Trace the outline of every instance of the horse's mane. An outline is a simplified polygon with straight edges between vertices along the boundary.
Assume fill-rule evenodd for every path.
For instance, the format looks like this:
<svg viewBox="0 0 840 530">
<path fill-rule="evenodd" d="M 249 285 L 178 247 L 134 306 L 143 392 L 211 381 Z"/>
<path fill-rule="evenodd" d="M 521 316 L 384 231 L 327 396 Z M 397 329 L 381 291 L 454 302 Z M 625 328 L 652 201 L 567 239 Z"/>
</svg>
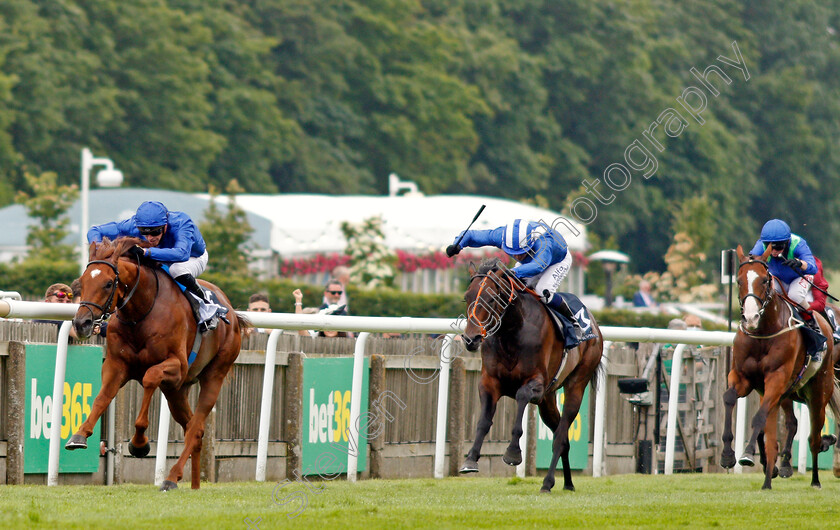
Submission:
<svg viewBox="0 0 840 530">
<path fill-rule="evenodd" d="M 119 257 L 125 255 L 126 251 L 134 246 L 140 246 L 147 249 L 150 246 L 148 241 L 133 237 L 124 237 L 118 238 L 113 241 L 106 237 L 99 243 L 94 244 L 90 254 L 90 260 L 107 260 L 115 257 Z"/>
<path fill-rule="evenodd" d="M 477 274 L 486 274 L 501 269 L 505 270 L 501 261 L 498 257 L 492 257 L 482 261 L 477 270 Z"/>
</svg>

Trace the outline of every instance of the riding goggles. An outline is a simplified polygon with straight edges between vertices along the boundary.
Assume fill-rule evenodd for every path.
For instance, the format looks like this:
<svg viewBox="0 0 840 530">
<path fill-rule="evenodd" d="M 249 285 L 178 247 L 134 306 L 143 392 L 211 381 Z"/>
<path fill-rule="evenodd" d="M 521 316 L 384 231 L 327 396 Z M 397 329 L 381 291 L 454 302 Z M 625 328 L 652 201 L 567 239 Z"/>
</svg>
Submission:
<svg viewBox="0 0 840 530">
<path fill-rule="evenodd" d="M 162 234 L 165 226 L 160 226 L 158 227 L 138 227 L 140 234 L 144 236 L 158 236 Z"/>
</svg>

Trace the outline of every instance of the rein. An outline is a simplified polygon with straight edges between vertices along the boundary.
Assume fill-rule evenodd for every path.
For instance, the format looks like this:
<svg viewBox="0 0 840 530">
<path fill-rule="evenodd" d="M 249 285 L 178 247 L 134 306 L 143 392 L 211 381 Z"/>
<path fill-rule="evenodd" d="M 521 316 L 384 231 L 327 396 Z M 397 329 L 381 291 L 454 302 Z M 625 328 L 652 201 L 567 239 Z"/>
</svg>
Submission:
<svg viewBox="0 0 840 530">
<path fill-rule="evenodd" d="M 115 275 L 113 285 L 105 304 L 101 306 L 93 302 L 85 301 L 80 301 L 80 306 L 85 307 L 90 313 L 93 318 L 93 311 L 91 307 L 98 309 L 101 313 L 99 317 L 93 319 L 94 325 L 101 324 L 126 306 L 135 293 L 140 282 L 140 260 L 138 255 L 137 260 L 137 278 L 126 298 L 122 299 L 122 303 L 113 304 L 117 291 L 118 287 L 121 283 L 128 289 L 128 285 L 120 281 L 118 266 L 109 261 L 103 260 L 93 260 L 88 263 L 86 268 L 93 264 L 104 264 L 108 266 L 113 270 Z M 148 316 L 151 312 L 155 305 L 159 288 L 159 280 L 156 271 L 153 270 L 156 282 L 155 295 L 151 306 L 147 312 L 141 317 L 135 321 L 128 321 L 124 320 L 117 314 L 117 318 L 123 323 L 130 326 L 134 326 Z M 115 304 L 115 309 L 111 311 L 105 308 L 109 308 Z"/>
<path fill-rule="evenodd" d="M 744 328 L 743 321 L 744 302 L 750 297 L 756 298 L 761 304 L 758 313 L 760 321 L 763 318 L 764 312 L 767 306 L 774 296 L 775 292 L 772 286 L 772 282 L 776 281 L 775 277 L 769 274 L 769 267 L 764 261 L 758 260 L 753 260 L 751 256 L 750 261 L 745 261 L 739 265 L 739 270 L 741 266 L 757 263 L 761 264 L 765 269 L 771 279 L 771 284 L 766 291 L 764 299 L 750 292 L 740 300 L 741 310 L 742 322 L 739 326 L 739 330 L 746 335 L 755 339 L 771 339 L 801 327 L 805 324 L 803 322 L 799 322 L 794 319 L 792 307 L 791 313 L 788 319 L 787 327 L 768 335 L 760 335 L 749 332 Z M 783 293 L 780 297 L 797 307 L 802 307 L 786 297 Z"/>
<path fill-rule="evenodd" d="M 486 338 L 488 335 L 486 328 L 481 320 L 476 316 L 476 308 L 489 277 L 496 277 L 488 273 L 486 274 L 477 274 L 471 279 L 482 278 L 476 298 L 476 300 L 472 305 L 469 312 L 469 318 L 478 325 L 482 338 Z M 503 275 L 510 282 L 510 295 L 507 301 L 504 302 L 504 308 L 498 316 L 500 322 L 502 316 L 514 299 L 516 292 L 529 292 L 538 297 L 536 293 L 526 287 L 519 281 L 514 282 L 514 277 L 510 275 Z M 493 283 L 496 283 L 494 279 Z"/>
</svg>

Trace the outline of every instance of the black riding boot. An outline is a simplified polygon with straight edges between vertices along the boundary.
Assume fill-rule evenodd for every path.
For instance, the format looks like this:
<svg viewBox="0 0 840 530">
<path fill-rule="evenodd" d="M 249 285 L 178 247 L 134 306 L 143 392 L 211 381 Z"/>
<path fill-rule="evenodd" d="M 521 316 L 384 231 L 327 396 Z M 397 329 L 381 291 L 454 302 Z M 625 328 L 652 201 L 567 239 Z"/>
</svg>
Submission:
<svg viewBox="0 0 840 530">
<path fill-rule="evenodd" d="M 817 323 L 816 319 L 811 311 L 806 312 L 808 313 L 803 312 L 802 314 L 805 325 L 813 334 L 809 346 L 809 353 L 811 354 L 813 362 L 820 362 L 822 352 L 825 351 L 827 341 Z"/>
<path fill-rule="evenodd" d="M 573 313 L 571 309 L 561 295 L 554 293 L 547 305 L 556 310 L 565 317 L 573 324 L 577 341 L 580 342 L 584 336 L 584 332 Z M 547 298 L 548 290 L 545 290 L 543 294 L 543 299 Z"/>
<path fill-rule="evenodd" d="M 174 278 L 174 279 L 186 288 L 185 295 L 190 303 L 197 323 L 200 322 L 200 317 L 199 310 L 200 304 L 196 299 L 188 294 L 189 293 L 195 294 L 197 296 L 202 300 L 209 301 L 204 292 L 198 284 L 195 278 L 190 274 L 183 274 Z"/>
</svg>

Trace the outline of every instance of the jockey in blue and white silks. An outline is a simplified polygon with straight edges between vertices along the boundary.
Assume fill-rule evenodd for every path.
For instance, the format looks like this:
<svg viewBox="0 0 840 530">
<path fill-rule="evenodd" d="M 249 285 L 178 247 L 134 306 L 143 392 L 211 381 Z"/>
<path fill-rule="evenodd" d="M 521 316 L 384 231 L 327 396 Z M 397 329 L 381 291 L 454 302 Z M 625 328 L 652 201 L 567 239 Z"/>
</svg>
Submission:
<svg viewBox="0 0 840 530">
<path fill-rule="evenodd" d="M 493 246 L 501 249 L 518 262 L 511 271 L 540 295 L 544 303 L 556 309 L 573 322 L 577 333 L 582 337 L 582 331 L 571 310 L 561 296 L 556 294 L 557 289 L 570 270 L 572 263 L 572 257 L 565 239 L 555 230 L 545 224 L 519 219 L 515 219 L 506 225 L 490 230 L 469 230 L 462 232 L 446 250 L 447 255 L 451 257 L 460 252 L 463 247 L 472 247 Z"/>
<path fill-rule="evenodd" d="M 151 259 L 168 265 L 170 275 L 188 291 L 211 307 L 203 309 L 202 313 L 221 307 L 214 304 L 209 294 L 200 288 L 195 279 L 206 270 L 209 258 L 204 240 L 198 228 L 187 213 L 168 210 L 162 203 L 155 201 L 146 201 L 139 206 L 133 217 L 117 222 L 112 222 L 92 227 L 87 233 L 88 242 L 100 242 L 105 236 L 112 240 L 121 237 L 134 237 L 146 239 L 152 246 L 144 250 L 144 255 Z"/>
</svg>

